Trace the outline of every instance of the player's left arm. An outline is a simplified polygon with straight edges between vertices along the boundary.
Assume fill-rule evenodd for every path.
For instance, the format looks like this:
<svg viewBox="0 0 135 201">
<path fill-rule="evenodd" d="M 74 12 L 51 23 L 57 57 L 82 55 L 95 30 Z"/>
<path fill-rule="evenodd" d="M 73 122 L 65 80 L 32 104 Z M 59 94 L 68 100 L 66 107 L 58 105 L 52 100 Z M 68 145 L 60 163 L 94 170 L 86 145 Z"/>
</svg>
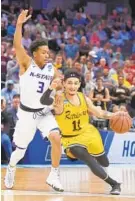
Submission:
<svg viewBox="0 0 135 201">
<path fill-rule="evenodd" d="M 87 97 L 85 97 L 88 108 L 88 111 L 97 117 L 107 119 L 111 119 L 111 117 L 115 114 L 101 109 L 98 107 L 94 106 L 94 105 L 91 100 Z"/>
<path fill-rule="evenodd" d="M 57 92 L 55 96 L 55 98 L 53 104 L 53 108 L 55 112 L 55 115 L 59 115 L 63 113 L 64 105 L 63 94 L 61 92 Z"/>
</svg>

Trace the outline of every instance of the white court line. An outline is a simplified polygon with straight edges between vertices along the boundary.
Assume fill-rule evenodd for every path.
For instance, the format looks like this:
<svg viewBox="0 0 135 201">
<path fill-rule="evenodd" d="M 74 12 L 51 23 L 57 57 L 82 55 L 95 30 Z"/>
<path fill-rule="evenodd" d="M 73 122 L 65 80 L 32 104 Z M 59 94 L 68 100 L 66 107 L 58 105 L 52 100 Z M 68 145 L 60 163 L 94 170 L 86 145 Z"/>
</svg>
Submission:
<svg viewBox="0 0 135 201">
<path fill-rule="evenodd" d="M 52 166 L 50 165 L 17 165 L 17 168 L 49 168 Z M 135 164 L 110 164 L 109 167 L 114 167 L 115 168 L 119 167 L 126 168 L 135 168 Z M 77 167 L 85 168 L 88 166 L 84 164 L 74 164 L 72 165 L 60 165 L 60 168 L 79 168 Z M 5 168 L 8 166 L 6 165 L 1 165 L 1 168 Z"/>
<path fill-rule="evenodd" d="M 7 195 L 11 196 L 16 195 L 23 195 L 21 196 L 26 195 L 44 195 L 49 196 L 47 195 L 54 196 L 58 195 L 61 196 L 72 196 L 87 197 L 108 197 L 113 198 L 111 197 L 116 198 L 116 197 L 119 198 L 135 198 L 135 196 L 127 195 L 118 195 L 120 196 L 116 195 L 102 194 L 98 193 L 100 194 L 96 194 L 85 193 L 81 192 L 83 193 L 69 192 L 65 192 L 61 193 L 57 192 L 49 192 L 33 191 L 27 191 L 11 190 L 2 190 L 1 193 L 1 195 Z"/>
</svg>

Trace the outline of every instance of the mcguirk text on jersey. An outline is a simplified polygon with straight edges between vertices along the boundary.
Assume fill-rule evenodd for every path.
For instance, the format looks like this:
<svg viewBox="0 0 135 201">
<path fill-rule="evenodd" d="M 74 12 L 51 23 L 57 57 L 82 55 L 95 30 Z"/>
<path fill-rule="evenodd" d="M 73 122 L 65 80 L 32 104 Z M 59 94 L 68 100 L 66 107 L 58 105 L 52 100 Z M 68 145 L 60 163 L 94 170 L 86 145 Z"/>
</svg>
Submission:
<svg viewBox="0 0 135 201">
<path fill-rule="evenodd" d="M 30 72 L 30 76 L 42 79 L 48 80 L 52 80 L 53 78 L 53 76 L 41 74 L 39 73 Z"/>
</svg>

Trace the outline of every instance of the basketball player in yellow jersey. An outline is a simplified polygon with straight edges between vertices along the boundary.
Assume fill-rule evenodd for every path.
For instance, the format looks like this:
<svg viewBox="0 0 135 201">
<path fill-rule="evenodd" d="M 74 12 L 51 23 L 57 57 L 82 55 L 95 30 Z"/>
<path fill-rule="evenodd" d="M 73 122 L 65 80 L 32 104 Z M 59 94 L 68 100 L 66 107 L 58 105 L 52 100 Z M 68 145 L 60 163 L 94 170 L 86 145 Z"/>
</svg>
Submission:
<svg viewBox="0 0 135 201">
<path fill-rule="evenodd" d="M 93 125 L 89 124 L 89 112 L 91 112 L 96 116 L 109 119 L 114 114 L 103 110 L 98 109 L 89 99 L 84 97 L 82 93 L 77 92 L 80 86 L 80 75 L 74 70 L 70 69 L 65 73 L 63 85 L 64 87 L 64 93 L 60 96 L 56 97 L 54 103 L 54 108 L 58 124 L 61 131 L 62 139 L 62 144 L 68 157 L 75 159 L 79 159 L 89 166 L 93 173 L 97 176 L 102 179 L 106 182 L 111 185 L 112 189 L 110 193 L 114 195 L 119 195 L 121 190 L 120 188 L 120 184 L 116 181 L 109 177 L 101 166 L 108 167 L 109 163 L 108 159 L 105 153 L 101 137 L 97 129 Z M 43 102 L 46 103 L 46 91 L 41 99 L 43 105 Z M 51 96 L 49 96 L 48 102 L 52 100 Z"/>
</svg>

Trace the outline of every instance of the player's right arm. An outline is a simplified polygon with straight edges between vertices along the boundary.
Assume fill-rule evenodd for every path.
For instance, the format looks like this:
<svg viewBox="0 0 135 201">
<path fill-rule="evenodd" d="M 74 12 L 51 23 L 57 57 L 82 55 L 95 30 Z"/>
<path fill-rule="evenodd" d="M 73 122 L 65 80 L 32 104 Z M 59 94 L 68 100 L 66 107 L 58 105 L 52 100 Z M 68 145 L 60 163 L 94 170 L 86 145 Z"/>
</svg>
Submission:
<svg viewBox="0 0 135 201">
<path fill-rule="evenodd" d="M 110 119 L 114 116 L 116 115 L 116 113 L 114 113 L 100 109 L 99 107 L 96 107 L 88 97 L 85 97 L 88 108 L 88 111 L 94 115 L 99 118 Z M 117 112 L 118 114 L 118 112 L 122 114 L 122 113 L 125 114 L 125 112 L 123 111 L 119 111 Z"/>
<path fill-rule="evenodd" d="M 17 20 L 16 28 L 14 36 L 14 40 L 13 42 L 16 53 L 16 57 L 20 67 L 20 75 L 24 73 L 27 69 L 29 66 L 31 61 L 31 57 L 27 54 L 23 46 L 22 45 L 22 27 L 23 23 L 24 23 L 32 16 L 27 16 L 28 12 L 28 10 L 23 10 L 20 14 Z"/>
</svg>

